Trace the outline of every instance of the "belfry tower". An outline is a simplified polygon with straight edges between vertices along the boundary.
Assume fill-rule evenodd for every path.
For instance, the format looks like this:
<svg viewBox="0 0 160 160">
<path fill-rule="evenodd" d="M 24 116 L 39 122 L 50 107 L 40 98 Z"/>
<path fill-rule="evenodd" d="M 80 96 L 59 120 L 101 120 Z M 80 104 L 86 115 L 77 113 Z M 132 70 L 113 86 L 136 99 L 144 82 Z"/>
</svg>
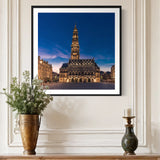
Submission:
<svg viewBox="0 0 160 160">
<path fill-rule="evenodd" d="M 80 57 L 79 52 L 79 46 L 78 35 L 78 31 L 76 25 L 75 26 L 73 32 L 72 40 L 71 51 L 71 59 L 76 59 L 77 61 Z"/>
</svg>

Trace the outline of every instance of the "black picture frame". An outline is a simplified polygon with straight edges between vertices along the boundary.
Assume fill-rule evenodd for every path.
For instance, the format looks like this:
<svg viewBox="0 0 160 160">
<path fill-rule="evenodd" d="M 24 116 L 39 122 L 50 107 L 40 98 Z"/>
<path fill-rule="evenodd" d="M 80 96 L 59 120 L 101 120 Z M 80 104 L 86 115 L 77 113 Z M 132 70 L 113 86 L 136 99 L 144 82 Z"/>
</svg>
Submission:
<svg viewBox="0 0 160 160">
<path fill-rule="evenodd" d="M 122 17 L 121 13 L 122 11 L 122 7 L 120 6 L 39 6 L 35 5 L 37 6 L 31 6 L 31 78 L 33 79 L 35 77 L 34 68 L 35 61 L 34 54 L 34 9 L 49 8 L 63 8 L 61 9 L 70 8 L 93 8 L 94 9 L 99 8 L 101 9 L 105 8 L 118 9 L 119 11 L 119 34 L 118 38 L 119 37 L 118 41 L 119 45 L 119 60 L 118 58 L 119 65 L 118 63 L 119 69 L 119 75 L 118 82 L 119 86 L 118 93 L 114 94 L 84 94 L 65 94 L 67 93 L 63 94 L 49 93 L 47 93 L 53 96 L 121 96 L 122 94 L 122 88 L 121 81 L 122 73 L 121 69 L 122 57 L 122 41 L 121 43 L 122 36 L 122 32 L 121 28 L 122 22 Z"/>
</svg>

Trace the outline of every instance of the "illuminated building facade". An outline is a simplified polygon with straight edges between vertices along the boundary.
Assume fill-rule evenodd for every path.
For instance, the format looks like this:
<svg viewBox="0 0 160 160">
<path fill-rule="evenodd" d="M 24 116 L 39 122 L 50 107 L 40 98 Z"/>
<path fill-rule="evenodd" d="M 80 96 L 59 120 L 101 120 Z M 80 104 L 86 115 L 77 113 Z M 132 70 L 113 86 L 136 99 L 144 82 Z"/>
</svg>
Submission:
<svg viewBox="0 0 160 160">
<path fill-rule="evenodd" d="M 51 82 L 52 80 L 52 65 L 47 63 L 49 62 L 48 61 L 44 61 L 42 58 L 41 60 L 39 55 L 38 57 L 38 78 L 44 81 L 45 82 Z"/>
<path fill-rule="evenodd" d="M 71 50 L 71 58 L 70 58 L 68 63 L 64 63 L 60 69 L 59 80 L 59 82 L 73 82 L 77 83 L 84 82 L 82 83 L 95 82 L 100 82 L 100 69 L 96 63 L 94 59 L 80 59 L 79 48 L 78 33 L 78 29 L 77 31 L 76 24 L 73 31 Z"/>
<path fill-rule="evenodd" d="M 111 76 L 112 82 L 115 82 L 115 66 L 114 64 L 111 68 Z"/>
</svg>

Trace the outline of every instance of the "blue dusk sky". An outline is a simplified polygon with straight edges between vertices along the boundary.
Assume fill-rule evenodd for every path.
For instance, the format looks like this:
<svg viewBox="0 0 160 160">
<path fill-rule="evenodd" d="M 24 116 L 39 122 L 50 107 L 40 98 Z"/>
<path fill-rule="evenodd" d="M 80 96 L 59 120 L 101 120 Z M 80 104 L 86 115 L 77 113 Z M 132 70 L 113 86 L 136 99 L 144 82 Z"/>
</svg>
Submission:
<svg viewBox="0 0 160 160">
<path fill-rule="evenodd" d="M 73 30 L 76 23 L 76 25 L 78 30 L 80 50 L 80 59 L 89 59 L 94 58 L 101 71 L 110 71 L 111 66 L 115 64 L 115 13 L 39 13 L 38 16 L 38 55 L 44 60 L 48 61 L 53 66 L 53 71 L 59 73 L 59 69 L 63 63 L 67 63 L 70 58 L 71 54 L 71 49 Z"/>
</svg>

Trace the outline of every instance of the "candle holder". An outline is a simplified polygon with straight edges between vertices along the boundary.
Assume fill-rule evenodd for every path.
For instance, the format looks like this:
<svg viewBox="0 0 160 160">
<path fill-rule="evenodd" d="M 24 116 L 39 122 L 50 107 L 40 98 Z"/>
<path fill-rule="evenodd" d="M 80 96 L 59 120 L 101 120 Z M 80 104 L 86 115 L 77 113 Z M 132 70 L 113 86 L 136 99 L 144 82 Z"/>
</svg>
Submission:
<svg viewBox="0 0 160 160">
<path fill-rule="evenodd" d="M 126 129 L 126 130 L 121 142 L 122 148 L 123 148 L 125 152 L 124 151 L 124 155 L 135 155 L 135 152 L 134 152 L 137 148 L 138 144 L 138 140 L 135 134 L 134 133 L 133 124 L 131 124 L 131 120 L 136 117 L 134 116 L 130 116 L 132 117 L 122 117 L 127 120 L 127 124 L 125 125 Z"/>
</svg>

